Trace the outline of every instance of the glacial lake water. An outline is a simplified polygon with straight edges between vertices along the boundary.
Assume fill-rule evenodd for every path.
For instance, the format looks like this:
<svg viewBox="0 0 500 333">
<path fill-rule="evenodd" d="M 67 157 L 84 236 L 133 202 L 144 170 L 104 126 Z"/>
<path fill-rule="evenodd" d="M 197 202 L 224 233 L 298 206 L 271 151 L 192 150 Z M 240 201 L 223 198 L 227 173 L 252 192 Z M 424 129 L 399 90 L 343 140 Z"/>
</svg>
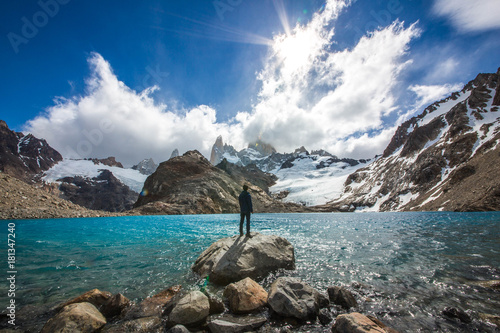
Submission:
<svg viewBox="0 0 500 333">
<path fill-rule="evenodd" d="M 374 315 L 390 326 L 402 332 L 495 332 L 495 328 L 476 319 L 478 313 L 500 315 L 500 292 L 478 286 L 477 281 L 500 280 L 500 213 L 438 213 L 291 214 L 253 214 L 252 219 L 252 231 L 285 237 L 295 246 L 296 270 L 277 273 L 260 282 L 267 288 L 277 275 L 296 276 L 324 293 L 329 286 L 342 285 L 353 291 L 359 303 L 358 312 Z M 66 300 L 94 288 L 122 294 L 135 301 L 139 301 L 172 285 L 179 284 L 188 289 L 198 289 L 200 281 L 189 269 L 200 253 L 212 243 L 221 238 L 235 235 L 238 231 L 238 215 L 195 215 L 191 216 L 156 216 L 68 219 L 1 221 L 0 239 L 3 239 L 4 267 L 2 275 L 7 276 L 7 236 L 9 223 L 15 223 L 16 245 L 16 302 L 17 306 L 49 304 Z M 446 307 L 456 307 L 467 311 L 476 320 L 467 325 L 448 320 L 440 312 Z M 329 327 L 316 326 L 295 328 L 295 330 L 329 331 Z M 6 292 L 2 292 L 0 298 L 2 309 L 7 306 L 9 299 Z M 2 291 L 8 290 L 7 280 L 3 277 L 0 286 Z M 211 286 L 211 292 L 220 294 L 222 289 Z"/>
</svg>

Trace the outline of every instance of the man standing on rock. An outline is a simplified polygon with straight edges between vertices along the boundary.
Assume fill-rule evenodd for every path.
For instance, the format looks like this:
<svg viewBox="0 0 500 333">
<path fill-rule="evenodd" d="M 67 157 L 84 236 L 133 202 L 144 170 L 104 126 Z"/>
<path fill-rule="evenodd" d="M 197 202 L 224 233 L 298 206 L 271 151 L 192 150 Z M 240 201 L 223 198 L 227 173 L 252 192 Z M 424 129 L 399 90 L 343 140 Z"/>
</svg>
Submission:
<svg viewBox="0 0 500 333">
<path fill-rule="evenodd" d="M 248 186 L 244 184 L 243 189 L 243 190 L 239 196 L 240 214 L 240 236 L 243 236 L 243 225 L 245 217 L 246 217 L 247 225 L 246 223 L 247 234 L 246 232 L 247 237 L 251 237 L 250 232 L 250 216 L 253 211 L 252 201 L 251 196 L 248 192 Z"/>
</svg>

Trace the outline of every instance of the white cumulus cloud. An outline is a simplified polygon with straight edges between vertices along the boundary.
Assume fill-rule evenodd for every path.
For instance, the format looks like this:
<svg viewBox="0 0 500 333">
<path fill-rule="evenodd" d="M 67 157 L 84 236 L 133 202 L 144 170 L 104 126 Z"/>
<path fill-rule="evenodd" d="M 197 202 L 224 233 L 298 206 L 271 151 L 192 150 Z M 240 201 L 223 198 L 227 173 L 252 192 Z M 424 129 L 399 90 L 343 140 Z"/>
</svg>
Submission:
<svg viewBox="0 0 500 333">
<path fill-rule="evenodd" d="M 417 97 L 415 109 L 420 109 L 421 107 L 429 105 L 444 98 L 448 96 L 453 92 L 461 90 L 464 84 L 447 84 L 443 85 L 413 85 L 408 88 L 415 93 Z"/>
<path fill-rule="evenodd" d="M 92 75 L 86 82 L 87 90 L 85 96 L 68 99 L 57 99 L 55 105 L 47 109 L 45 113 L 27 123 L 25 129 L 38 137 L 44 138 L 65 157 L 76 158 L 117 156 L 118 160 L 128 165 L 136 163 L 142 159 L 152 157 L 158 162 L 168 159 L 173 149 L 178 148 L 181 152 L 196 148 L 207 155 L 218 133 L 230 136 L 230 130 L 238 130 L 238 125 L 230 126 L 216 122 L 216 112 L 213 108 L 203 105 L 187 110 L 168 110 L 166 105 L 156 103 L 150 95 L 157 87 L 149 88 L 142 92 L 136 92 L 128 87 L 116 77 L 107 61 L 99 54 L 93 53 L 89 59 Z"/>
<path fill-rule="evenodd" d="M 247 143 L 259 138 L 273 145 L 281 152 L 288 152 L 302 145 L 309 149 L 325 149 L 336 155 L 357 158 L 367 158 L 383 152 L 401 118 L 401 111 L 397 104 L 398 96 L 396 92 L 400 74 L 410 62 L 407 56 L 409 43 L 420 34 L 415 24 L 407 25 L 398 21 L 365 36 L 352 49 L 336 50 L 334 25 L 341 12 L 348 5 L 345 1 L 329 0 L 322 12 L 316 14 L 307 25 L 297 25 L 286 34 L 275 36 L 262 70 L 255 77 L 262 84 L 257 102 L 249 112 L 237 112 L 234 118 L 226 122 L 218 122 L 216 110 L 206 105 L 197 106 L 187 110 L 176 110 L 155 101 L 152 93 L 158 87 L 151 87 L 139 92 L 131 89 L 117 78 L 110 65 L 101 55 L 94 53 L 88 58 L 92 74 L 86 82 L 86 93 L 67 99 L 60 98 L 43 114 L 27 123 L 25 130 L 45 139 L 65 156 L 75 158 L 116 156 L 119 161 L 131 165 L 151 156 L 158 162 L 165 161 L 176 147 L 182 152 L 197 148 L 207 157 L 217 136 L 222 134 L 224 141 L 240 149 Z M 424 87 L 415 86 L 414 90 L 422 101 L 430 99 Z"/>
<path fill-rule="evenodd" d="M 289 151 L 299 146 L 303 145 L 310 149 L 326 149 L 338 155 L 357 157 L 371 157 L 376 152 L 382 152 L 390 139 L 383 121 L 397 111 L 396 99 L 393 91 L 398 82 L 399 75 L 409 62 L 405 57 L 410 41 L 421 33 L 414 24 L 405 28 L 404 23 L 396 22 L 387 27 L 362 38 L 354 48 L 334 51 L 335 32 L 332 26 L 344 6 L 343 2 L 329 1 L 324 12 L 315 15 L 311 22 L 304 26 L 297 25 L 290 33 L 275 37 L 273 46 L 265 67 L 259 74 L 258 78 L 262 83 L 260 98 L 252 113 L 245 118 L 244 128 L 247 140 L 257 137 L 274 145 L 281 151 Z"/>
<path fill-rule="evenodd" d="M 435 13 L 441 16 L 447 17 L 456 28 L 460 31 L 466 32 L 481 31 L 500 28 L 500 21 L 499 17 L 500 9 L 500 1 L 496 0 L 436 0 L 433 8 Z"/>
</svg>

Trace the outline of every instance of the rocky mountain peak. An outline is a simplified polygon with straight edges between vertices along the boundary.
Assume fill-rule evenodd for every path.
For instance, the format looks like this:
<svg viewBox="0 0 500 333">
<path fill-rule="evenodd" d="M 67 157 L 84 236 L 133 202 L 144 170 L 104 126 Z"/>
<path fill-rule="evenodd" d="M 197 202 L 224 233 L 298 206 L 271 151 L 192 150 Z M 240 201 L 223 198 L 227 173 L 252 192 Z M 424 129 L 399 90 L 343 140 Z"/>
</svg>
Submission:
<svg viewBox="0 0 500 333">
<path fill-rule="evenodd" d="M 295 149 L 294 154 L 298 155 L 300 154 L 304 154 L 309 155 L 309 153 L 304 146 L 300 146 L 302 147 Z"/>
<path fill-rule="evenodd" d="M 194 162 L 211 166 L 211 163 L 205 158 L 203 154 L 202 154 L 197 150 L 190 150 L 192 151 L 188 151 L 182 155 L 182 159 L 179 159 L 179 157 L 173 159 L 176 160 L 180 160 L 185 161 Z"/>
<path fill-rule="evenodd" d="M 91 160 L 94 164 L 99 165 L 97 164 L 102 164 L 107 166 L 123 168 L 123 166 L 121 162 L 116 161 L 116 159 L 114 156 L 110 156 L 110 157 L 100 159 L 96 158 L 91 158 L 87 160 Z"/>
<path fill-rule="evenodd" d="M 60 183 L 59 189 L 61 192 L 61 197 L 81 206 L 94 210 L 100 210 L 112 212 L 119 212 L 131 209 L 137 198 L 137 194 L 119 181 L 109 170 L 103 169 L 97 177 L 90 179 L 82 176 L 66 177 L 58 180 Z"/>
<path fill-rule="evenodd" d="M 150 159 L 145 159 L 140 162 L 136 165 L 133 166 L 132 169 L 137 170 L 142 174 L 146 175 L 150 175 L 151 174 L 156 170 L 157 166 L 157 165 L 152 158 L 148 158 Z"/>
<path fill-rule="evenodd" d="M 218 168 L 214 166 L 199 152 L 194 150 L 187 152 L 183 155 L 161 163 L 153 174 L 148 177 L 144 184 L 143 190 L 135 205 L 135 211 L 148 214 L 206 214 L 235 213 L 239 211 L 238 204 L 238 197 L 242 189 L 242 184 L 249 184 L 255 211 L 263 212 L 292 211 L 303 210 L 301 206 L 293 204 L 286 204 L 273 200 L 267 192 L 269 186 L 274 183 L 275 179 L 272 175 L 264 173 L 254 166 L 244 167 L 228 163 L 226 159 Z"/>
<path fill-rule="evenodd" d="M 34 176 L 48 169 L 58 162 L 62 160 L 62 157 L 56 150 L 49 146 L 45 140 L 36 138 L 31 134 L 25 135 L 22 133 L 17 133 L 9 129 L 5 121 L 0 121 L 0 170 L 22 180 L 31 181 Z"/>
<path fill-rule="evenodd" d="M 222 161 L 224 152 L 224 145 L 222 136 L 218 136 L 212 148 L 211 152 L 210 161 L 212 165 L 216 165 L 220 163 Z"/>
<path fill-rule="evenodd" d="M 321 149 L 319 150 L 313 150 L 311 153 L 311 155 L 326 156 L 328 156 L 337 159 L 338 157 L 329 153 L 328 151 Z"/>
<path fill-rule="evenodd" d="M 249 144 L 248 147 L 257 151 L 263 155 L 264 156 L 268 156 L 274 153 L 276 153 L 276 149 L 271 145 L 264 142 L 259 139 L 258 140 L 254 142 Z"/>
<path fill-rule="evenodd" d="M 399 127 L 381 158 L 350 175 L 346 182 L 342 196 L 332 202 L 337 209 L 352 210 L 356 209 L 381 211 L 396 210 L 496 210 L 500 209 L 500 192 L 493 190 L 500 185 L 499 167 L 492 167 L 493 163 L 500 164 L 500 125 L 499 108 L 494 103 L 499 90 L 499 73 L 483 74 L 478 75 L 460 91 L 427 107 L 421 114 L 408 120 Z"/>
<path fill-rule="evenodd" d="M 171 154 L 170 159 L 176 157 L 178 157 L 180 154 L 178 149 L 177 148 L 173 150 Z"/>
<path fill-rule="evenodd" d="M 499 106 L 500 104 L 500 84 L 497 84 L 496 89 L 496 91 L 495 96 L 494 96 L 492 105 Z M 497 77 L 499 77 L 500 79 L 500 67 L 497 72 Z"/>
</svg>

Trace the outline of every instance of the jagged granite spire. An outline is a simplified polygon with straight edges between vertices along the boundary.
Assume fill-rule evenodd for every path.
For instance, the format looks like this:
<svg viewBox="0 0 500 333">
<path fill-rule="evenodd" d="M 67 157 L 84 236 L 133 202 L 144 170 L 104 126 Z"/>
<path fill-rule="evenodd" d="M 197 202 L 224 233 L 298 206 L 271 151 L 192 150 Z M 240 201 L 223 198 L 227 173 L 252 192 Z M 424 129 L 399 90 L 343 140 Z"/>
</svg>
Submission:
<svg viewBox="0 0 500 333">
<path fill-rule="evenodd" d="M 210 161 L 212 165 L 216 165 L 220 163 L 223 159 L 224 147 L 222 136 L 218 136 L 212 148 L 211 154 Z"/>
<path fill-rule="evenodd" d="M 156 171 L 158 165 L 154 162 L 152 158 L 148 158 L 150 159 L 145 159 L 140 162 L 136 165 L 133 166 L 132 169 L 137 170 L 142 174 L 146 175 L 150 175 Z"/>
<path fill-rule="evenodd" d="M 176 147 L 176 149 L 174 149 L 169 159 L 171 159 L 179 156 L 180 154 L 179 155 L 179 151 Z"/>
</svg>

